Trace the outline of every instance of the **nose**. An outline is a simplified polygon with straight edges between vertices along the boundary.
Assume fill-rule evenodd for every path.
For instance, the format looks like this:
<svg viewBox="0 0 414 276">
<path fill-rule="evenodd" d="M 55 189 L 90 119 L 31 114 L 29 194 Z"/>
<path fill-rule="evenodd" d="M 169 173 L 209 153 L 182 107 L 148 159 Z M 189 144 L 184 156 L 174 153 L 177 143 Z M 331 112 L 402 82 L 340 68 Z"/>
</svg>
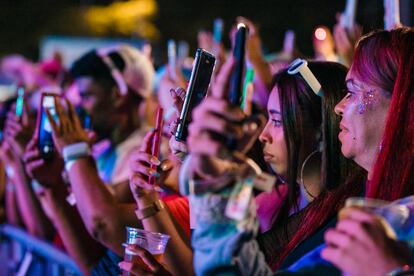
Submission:
<svg viewBox="0 0 414 276">
<path fill-rule="evenodd" d="M 345 97 L 335 106 L 334 110 L 337 115 L 342 116 L 343 114 L 344 109 L 345 105 Z"/>
<path fill-rule="evenodd" d="M 261 133 L 259 137 L 259 140 L 263 143 L 272 143 L 272 138 L 269 131 L 270 122 L 268 121 L 265 127 Z"/>
</svg>

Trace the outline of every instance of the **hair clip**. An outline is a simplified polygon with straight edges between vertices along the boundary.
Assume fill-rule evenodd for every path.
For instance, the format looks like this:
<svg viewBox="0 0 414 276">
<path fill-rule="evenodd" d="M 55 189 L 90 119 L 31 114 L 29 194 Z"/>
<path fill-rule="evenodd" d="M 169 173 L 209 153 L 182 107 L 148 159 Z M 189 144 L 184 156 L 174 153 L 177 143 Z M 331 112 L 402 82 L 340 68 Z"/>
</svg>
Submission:
<svg viewBox="0 0 414 276">
<path fill-rule="evenodd" d="M 296 59 L 289 65 L 288 70 L 288 74 L 293 75 L 299 73 L 312 90 L 317 96 L 322 97 L 323 97 L 323 93 L 321 85 L 315 76 L 309 68 L 308 66 L 308 62 L 306 60 L 298 58 L 299 59 Z"/>
</svg>

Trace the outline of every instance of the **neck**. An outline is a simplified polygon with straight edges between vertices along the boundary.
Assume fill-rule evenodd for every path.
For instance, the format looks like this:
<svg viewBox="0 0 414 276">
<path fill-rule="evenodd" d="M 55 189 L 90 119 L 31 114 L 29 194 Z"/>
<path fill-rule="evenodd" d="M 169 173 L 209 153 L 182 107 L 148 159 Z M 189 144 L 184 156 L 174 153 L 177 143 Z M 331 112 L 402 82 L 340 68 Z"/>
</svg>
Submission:
<svg viewBox="0 0 414 276">
<path fill-rule="evenodd" d="M 371 180 L 373 176 L 375 164 L 379 153 L 379 147 L 375 147 L 375 148 L 370 150 L 361 158 L 355 158 L 355 162 L 360 166 L 367 171 L 368 174 L 367 177 L 368 180 Z"/>
</svg>

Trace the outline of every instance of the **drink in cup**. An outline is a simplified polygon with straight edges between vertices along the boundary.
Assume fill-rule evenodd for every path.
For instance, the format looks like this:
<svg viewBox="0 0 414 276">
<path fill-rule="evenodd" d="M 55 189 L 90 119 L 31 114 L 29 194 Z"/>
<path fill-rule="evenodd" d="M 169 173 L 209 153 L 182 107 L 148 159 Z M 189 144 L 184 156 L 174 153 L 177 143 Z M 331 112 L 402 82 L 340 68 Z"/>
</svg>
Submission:
<svg viewBox="0 0 414 276">
<path fill-rule="evenodd" d="M 397 239 L 397 234 L 402 226 L 403 227 L 409 216 L 410 212 L 407 206 L 400 204 L 396 203 L 392 203 L 385 201 L 374 199 L 359 197 L 352 197 L 347 199 L 345 203 L 345 207 L 341 210 L 338 216 L 339 220 L 346 219 L 350 210 L 355 209 L 359 209 L 377 216 L 386 233 L 390 238 Z"/>
<path fill-rule="evenodd" d="M 153 255 L 156 260 L 161 263 L 162 261 L 166 246 L 170 237 L 169 235 L 147 231 L 146 230 L 129 227 L 127 227 L 127 236 L 126 245 L 130 244 L 134 244 L 146 250 Z M 125 248 L 124 260 L 130 262 L 138 264 L 141 267 L 145 269 L 147 266 L 141 259 L 141 258 L 127 248 Z M 130 274 L 124 271 L 123 275 L 128 275 Z"/>
</svg>

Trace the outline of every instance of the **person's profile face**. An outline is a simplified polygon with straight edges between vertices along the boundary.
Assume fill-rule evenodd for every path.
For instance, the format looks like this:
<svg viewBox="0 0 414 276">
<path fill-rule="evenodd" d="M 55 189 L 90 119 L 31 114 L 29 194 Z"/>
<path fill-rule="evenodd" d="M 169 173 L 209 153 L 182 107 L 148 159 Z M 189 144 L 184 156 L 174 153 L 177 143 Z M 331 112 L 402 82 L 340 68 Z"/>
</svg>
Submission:
<svg viewBox="0 0 414 276">
<path fill-rule="evenodd" d="M 368 84 L 354 75 L 351 70 L 346 77 L 347 92 L 346 96 L 335 106 L 335 112 L 341 116 L 339 139 L 342 144 L 341 149 L 344 156 L 353 160 L 365 169 L 369 170 L 373 164 L 379 151 L 382 138 L 385 128 L 386 121 L 390 100 L 386 95 L 386 92 L 377 87 Z"/>
<path fill-rule="evenodd" d="M 75 83 L 78 88 L 81 101 L 81 106 L 88 114 L 91 118 L 92 124 L 92 129 L 97 132 L 98 136 L 101 138 L 108 138 L 109 133 L 113 125 L 114 117 L 114 105 L 113 98 L 109 89 L 105 89 L 103 85 L 90 77 L 83 77 L 75 79 Z"/>
<path fill-rule="evenodd" d="M 277 87 L 272 90 L 268 101 L 267 108 L 269 118 L 267 123 L 259 138 L 264 145 L 263 150 L 264 157 L 265 161 L 269 164 L 276 174 L 280 176 L 287 176 L 288 156 L 285 138 L 284 137 L 283 123 L 280 104 L 279 95 Z"/>
</svg>

